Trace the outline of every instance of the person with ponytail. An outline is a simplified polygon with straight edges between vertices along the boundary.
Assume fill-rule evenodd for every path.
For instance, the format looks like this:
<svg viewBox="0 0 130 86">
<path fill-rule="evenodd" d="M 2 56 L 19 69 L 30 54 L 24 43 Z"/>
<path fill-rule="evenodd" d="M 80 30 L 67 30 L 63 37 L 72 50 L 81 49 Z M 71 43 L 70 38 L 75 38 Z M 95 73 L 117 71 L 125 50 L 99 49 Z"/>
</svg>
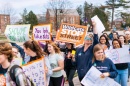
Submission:
<svg viewBox="0 0 130 86">
<path fill-rule="evenodd" d="M 28 40 L 30 41 L 26 41 L 23 45 L 24 52 L 29 56 L 31 57 L 28 57 L 29 59 L 27 63 L 33 61 L 34 61 L 43 57 L 44 57 L 45 67 L 46 76 L 47 80 L 46 78 L 47 86 L 48 86 L 49 81 L 50 77 L 52 74 L 52 72 L 48 58 L 46 53 L 44 52 L 43 51 L 39 44 L 35 41 L 33 40 Z"/>
</svg>

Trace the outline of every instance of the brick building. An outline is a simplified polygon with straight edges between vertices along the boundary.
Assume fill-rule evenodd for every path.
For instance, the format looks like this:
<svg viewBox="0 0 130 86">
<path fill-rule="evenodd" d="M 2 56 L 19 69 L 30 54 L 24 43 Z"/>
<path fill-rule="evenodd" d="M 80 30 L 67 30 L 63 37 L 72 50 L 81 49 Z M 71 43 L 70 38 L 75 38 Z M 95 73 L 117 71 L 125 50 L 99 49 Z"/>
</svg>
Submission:
<svg viewBox="0 0 130 86">
<path fill-rule="evenodd" d="M 52 28 L 55 29 L 56 29 L 56 26 L 57 25 L 57 28 L 59 28 L 61 23 L 77 24 L 80 24 L 80 17 L 76 9 L 66 9 L 62 10 L 64 9 L 59 9 L 55 10 L 55 11 L 51 9 L 47 9 L 46 16 L 46 21 L 47 23 L 51 23 L 52 24 Z M 57 13 L 57 20 L 56 20 L 56 15 Z M 56 22 L 57 21 L 57 24 L 56 23 Z"/>
<path fill-rule="evenodd" d="M 10 24 L 10 15 L 2 14 L 0 14 L 0 33 L 3 33 L 5 30 L 7 25 Z"/>
</svg>

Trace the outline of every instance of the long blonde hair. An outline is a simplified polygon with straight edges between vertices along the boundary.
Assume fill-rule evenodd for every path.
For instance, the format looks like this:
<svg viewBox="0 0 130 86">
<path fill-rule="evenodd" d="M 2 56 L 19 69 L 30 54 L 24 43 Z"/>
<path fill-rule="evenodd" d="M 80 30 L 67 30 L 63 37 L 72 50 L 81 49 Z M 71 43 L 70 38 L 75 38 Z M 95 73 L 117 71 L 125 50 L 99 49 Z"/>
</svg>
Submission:
<svg viewBox="0 0 130 86">
<path fill-rule="evenodd" d="M 103 53 L 104 51 L 103 47 L 99 44 L 98 44 L 94 46 L 93 50 L 93 54 L 95 54 L 95 52 L 100 51 L 98 50 L 103 50 Z M 92 59 L 92 63 L 94 63 L 96 59 L 95 55 L 94 55 Z M 105 54 L 104 54 L 102 60 L 103 62 L 106 57 Z"/>
</svg>

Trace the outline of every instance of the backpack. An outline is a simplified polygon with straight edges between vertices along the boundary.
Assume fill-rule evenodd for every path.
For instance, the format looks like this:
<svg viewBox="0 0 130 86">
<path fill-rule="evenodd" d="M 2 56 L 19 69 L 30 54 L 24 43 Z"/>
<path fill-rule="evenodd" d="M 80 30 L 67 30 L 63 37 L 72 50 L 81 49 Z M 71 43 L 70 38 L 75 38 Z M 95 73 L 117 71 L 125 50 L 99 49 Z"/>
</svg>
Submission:
<svg viewBox="0 0 130 86">
<path fill-rule="evenodd" d="M 17 65 L 13 65 L 10 70 L 9 73 L 10 76 L 13 82 L 15 82 L 16 82 L 15 71 L 16 68 L 21 68 L 21 69 L 23 68 Z M 32 79 L 31 81 L 27 75 L 26 77 L 28 81 L 30 81 L 31 86 L 35 86 L 33 82 L 32 83 Z M 18 86 L 17 83 L 15 83 L 16 85 L 17 86 Z M 28 82 L 28 84 L 29 84 L 29 83 Z"/>
</svg>

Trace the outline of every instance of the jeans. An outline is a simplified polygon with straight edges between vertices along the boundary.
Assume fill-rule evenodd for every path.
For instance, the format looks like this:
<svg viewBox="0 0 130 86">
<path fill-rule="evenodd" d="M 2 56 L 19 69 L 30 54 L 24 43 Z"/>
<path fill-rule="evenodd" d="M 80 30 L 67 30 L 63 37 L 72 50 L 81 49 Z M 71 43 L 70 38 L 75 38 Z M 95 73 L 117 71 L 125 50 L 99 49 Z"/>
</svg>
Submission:
<svg viewBox="0 0 130 86">
<path fill-rule="evenodd" d="M 120 86 L 127 86 L 128 74 L 128 69 L 123 69 L 125 70 L 117 70 L 118 74 L 116 78 L 115 77 L 115 81 L 119 83 L 120 84 L 122 85 Z"/>
<path fill-rule="evenodd" d="M 74 75 L 76 70 L 74 69 L 65 69 L 66 75 L 67 75 L 67 79 L 69 83 L 69 86 L 74 86 L 73 79 Z"/>
<path fill-rule="evenodd" d="M 128 79 L 130 76 L 130 63 L 128 63 Z"/>
</svg>

